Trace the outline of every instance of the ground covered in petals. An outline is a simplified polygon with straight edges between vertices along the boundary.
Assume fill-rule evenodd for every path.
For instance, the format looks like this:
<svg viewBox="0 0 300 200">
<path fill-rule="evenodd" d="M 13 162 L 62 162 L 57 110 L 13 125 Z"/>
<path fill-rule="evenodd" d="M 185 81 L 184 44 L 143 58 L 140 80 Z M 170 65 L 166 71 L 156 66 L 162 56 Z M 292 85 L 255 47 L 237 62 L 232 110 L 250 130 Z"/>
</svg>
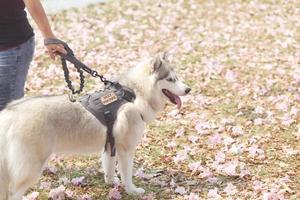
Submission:
<svg viewBox="0 0 300 200">
<path fill-rule="evenodd" d="M 204 199 L 300 199 L 300 157 L 299 150 L 300 128 L 299 124 L 300 116 L 300 6 L 299 1 L 270 0 L 258 1 L 199 1 L 195 0 L 139 1 L 112 1 L 83 8 L 65 11 L 51 16 L 51 23 L 58 37 L 67 41 L 82 61 L 109 77 L 116 75 L 132 66 L 145 57 L 163 51 L 169 51 L 179 77 L 185 80 L 192 88 L 192 94 L 183 98 L 183 108 L 177 111 L 173 105 L 169 105 L 164 112 L 160 114 L 156 122 L 148 126 L 142 143 L 138 148 L 135 163 L 135 183 L 146 189 L 146 194 L 141 197 L 128 196 L 119 186 L 111 187 L 105 185 L 98 156 L 53 156 L 39 183 L 30 191 L 25 199 L 95 199 L 187 199 L 191 200 Z M 28 95 L 42 95 L 67 93 L 62 71 L 58 61 L 54 63 L 45 55 L 41 37 L 37 33 L 37 49 L 26 87 Z M 85 91 L 95 90 L 102 85 L 99 81 L 87 76 Z"/>
</svg>

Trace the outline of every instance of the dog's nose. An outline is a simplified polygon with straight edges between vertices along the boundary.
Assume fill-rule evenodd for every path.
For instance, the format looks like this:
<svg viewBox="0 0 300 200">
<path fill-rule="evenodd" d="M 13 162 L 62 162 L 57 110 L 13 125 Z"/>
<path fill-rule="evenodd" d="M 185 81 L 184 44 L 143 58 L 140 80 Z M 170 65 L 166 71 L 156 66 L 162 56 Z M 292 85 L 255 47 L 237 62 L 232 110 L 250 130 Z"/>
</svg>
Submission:
<svg viewBox="0 0 300 200">
<path fill-rule="evenodd" d="M 187 94 L 191 91 L 191 88 L 187 88 L 185 91 L 186 95 Z"/>
</svg>

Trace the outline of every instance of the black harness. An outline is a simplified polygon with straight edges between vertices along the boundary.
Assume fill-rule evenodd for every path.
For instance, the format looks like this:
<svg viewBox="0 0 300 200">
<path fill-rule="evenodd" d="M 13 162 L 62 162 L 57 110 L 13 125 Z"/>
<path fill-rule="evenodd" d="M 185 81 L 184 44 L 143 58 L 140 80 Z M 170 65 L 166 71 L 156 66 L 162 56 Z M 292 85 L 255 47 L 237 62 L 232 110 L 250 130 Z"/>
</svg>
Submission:
<svg viewBox="0 0 300 200">
<path fill-rule="evenodd" d="M 117 84 L 110 84 L 105 86 L 105 89 L 91 94 L 87 94 L 81 97 L 79 101 L 86 109 L 96 117 L 99 121 L 107 126 L 107 134 L 105 146 L 105 151 L 107 151 L 108 145 L 110 143 L 111 152 L 111 156 L 115 156 L 116 149 L 115 148 L 115 141 L 113 135 L 113 126 L 116 119 L 119 108 L 124 104 L 129 102 L 133 102 L 135 99 L 135 93 L 129 88 L 119 85 L 121 84 L 115 83 Z"/>
<path fill-rule="evenodd" d="M 96 117 L 99 121 L 107 126 L 107 134 L 105 146 L 105 152 L 110 144 L 111 151 L 111 156 L 115 156 L 116 150 L 115 145 L 115 141 L 113 135 L 113 126 L 116 119 L 119 108 L 124 104 L 130 102 L 134 101 L 136 97 L 134 91 L 131 89 L 121 85 L 121 84 L 107 80 L 103 76 L 99 74 L 94 70 L 88 67 L 76 58 L 71 48 L 64 42 L 60 40 L 53 38 L 55 39 L 48 39 L 44 41 L 44 45 L 53 44 L 62 44 L 67 51 L 67 55 L 57 52 L 61 56 L 61 60 L 64 72 L 65 80 L 69 89 L 71 90 L 72 94 L 79 94 L 82 92 L 84 85 L 84 80 L 83 71 L 88 72 L 91 76 L 100 78 L 100 79 L 105 85 L 104 89 L 91 94 L 87 94 L 81 97 L 79 101 L 88 111 Z M 79 74 L 80 78 L 80 88 L 77 90 L 75 90 L 69 77 L 69 72 L 66 61 L 68 61 L 73 64 Z"/>
</svg>

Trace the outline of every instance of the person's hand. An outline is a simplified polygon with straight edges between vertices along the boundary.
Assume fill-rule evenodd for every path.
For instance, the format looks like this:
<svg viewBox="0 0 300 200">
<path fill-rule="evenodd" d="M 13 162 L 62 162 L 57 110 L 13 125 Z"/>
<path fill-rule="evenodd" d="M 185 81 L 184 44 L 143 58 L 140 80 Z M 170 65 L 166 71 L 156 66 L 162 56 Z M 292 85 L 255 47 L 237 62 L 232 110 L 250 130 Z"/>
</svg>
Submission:
<svg viewBox="0 0 300 200">
<path fill-rule="evenodd" d="M 48 44 L 47 46 L 46 44 L 47 52 L 50 55 L 51 59 L 55 59 L 55 57 L 59 54 L 57 54 L 58 52 L 63 54 L 67 54 L 67 52 L 62 44 Z"/>
</svg>

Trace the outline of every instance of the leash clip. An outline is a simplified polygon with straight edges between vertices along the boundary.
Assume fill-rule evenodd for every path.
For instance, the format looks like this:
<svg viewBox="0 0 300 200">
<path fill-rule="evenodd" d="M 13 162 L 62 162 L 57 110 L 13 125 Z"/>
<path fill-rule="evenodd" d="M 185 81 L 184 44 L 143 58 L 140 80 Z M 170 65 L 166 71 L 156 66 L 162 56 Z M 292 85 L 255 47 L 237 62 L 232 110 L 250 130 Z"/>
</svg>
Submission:
<svg viewBox="0 0 300 200">
<path fill-rule="evenodd" d="M 98 72 L 96 71 L 94 71 L 90 74 L 94 77 L 97 77 L 98 76 Z"/>
</svg>

